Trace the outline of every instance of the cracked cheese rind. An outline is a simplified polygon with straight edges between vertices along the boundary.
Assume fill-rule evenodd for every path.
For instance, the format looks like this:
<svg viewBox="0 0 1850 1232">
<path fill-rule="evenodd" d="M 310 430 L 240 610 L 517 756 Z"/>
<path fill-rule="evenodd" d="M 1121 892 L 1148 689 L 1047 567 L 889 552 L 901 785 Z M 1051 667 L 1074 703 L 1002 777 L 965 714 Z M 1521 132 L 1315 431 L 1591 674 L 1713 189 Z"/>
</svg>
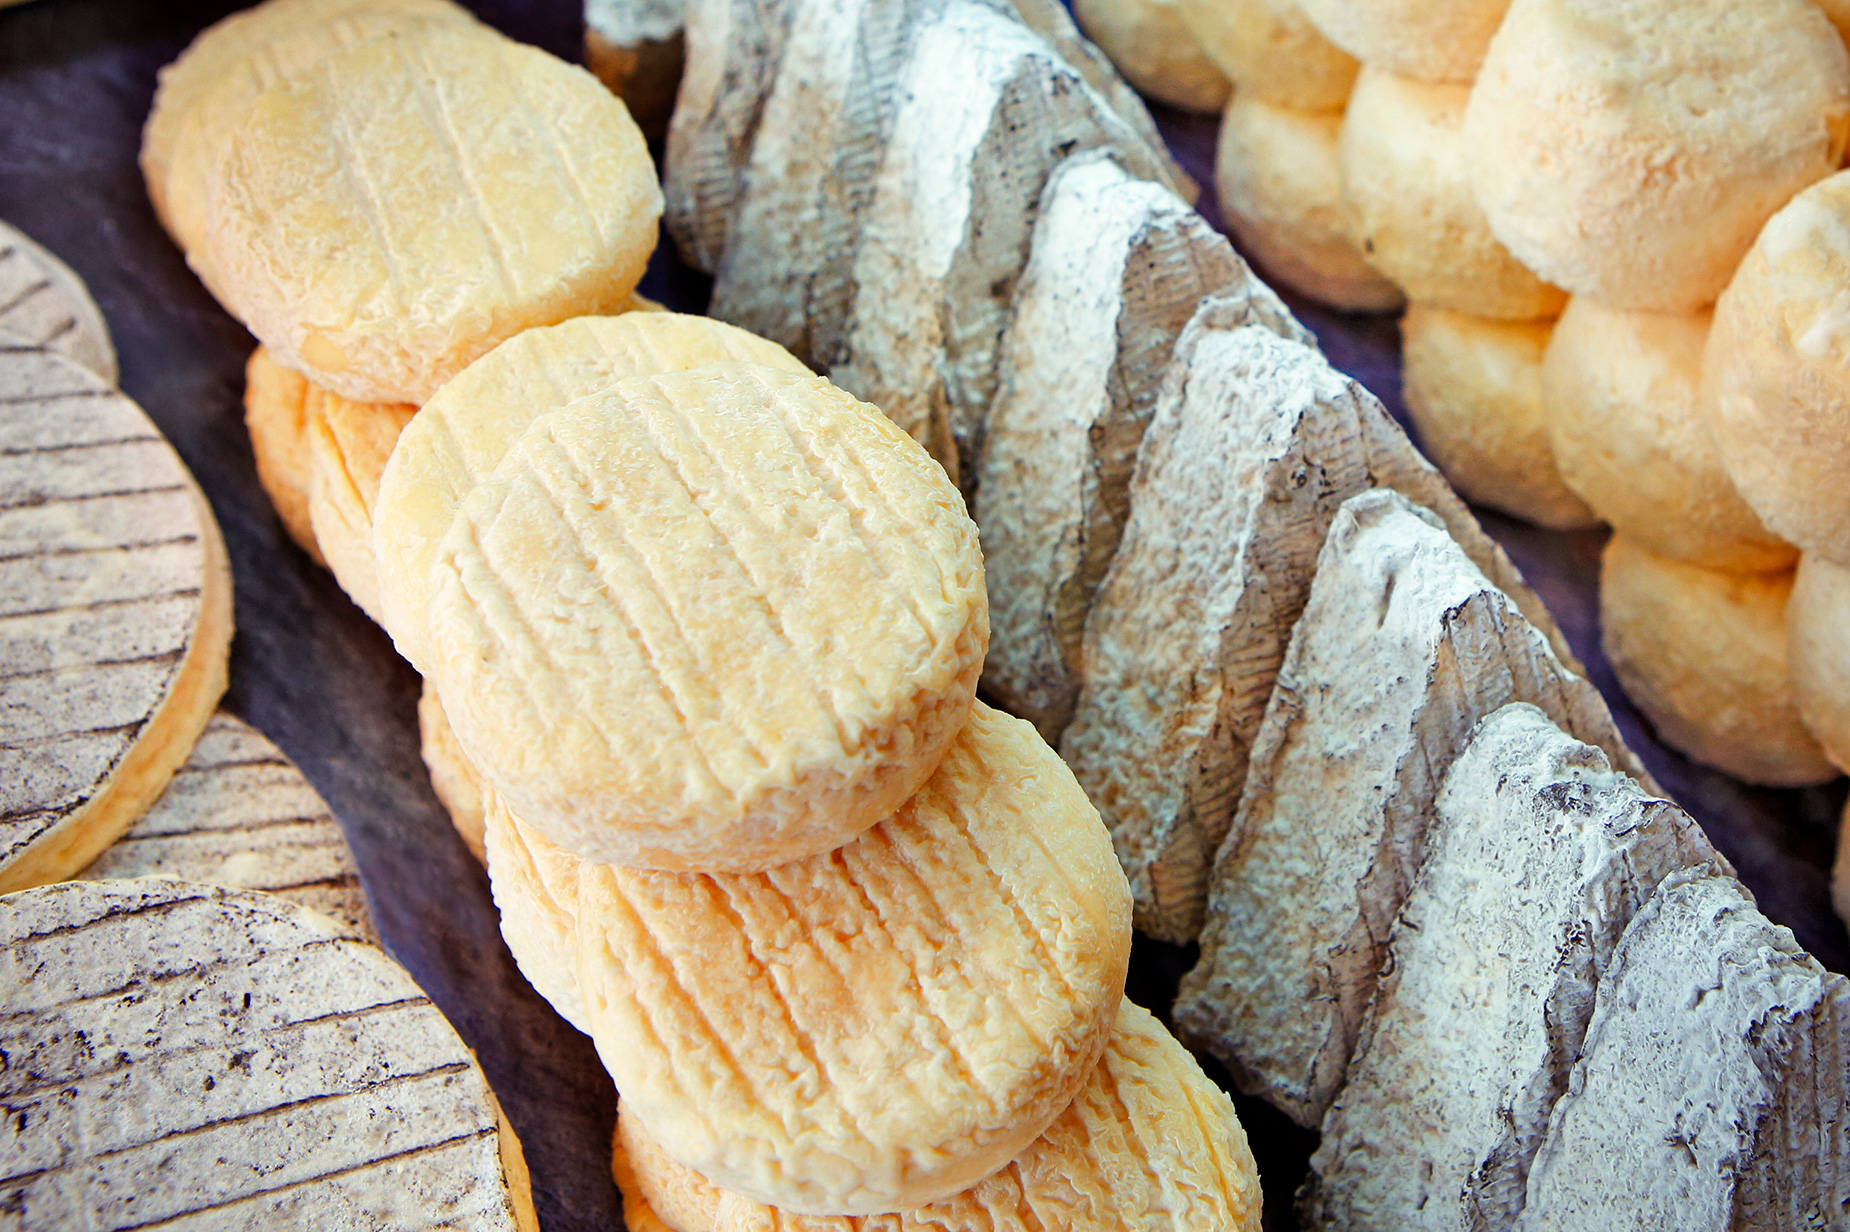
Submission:
<svg viewBox="0 0 1850 1232">
<path fill-rule="evenodd" d="M 1824 970 L 1796 944 L 1790 931 L 1767 920 L 1734 878 L 1713 877 L 1664 884 L 1629 925 L 1598 991 L 1583 1050 L 1529 1177 L 1523 1213 L 1513 1226 L 1523 1232 L 1669 1228 L 1722 1232 L 1726 1229 L 1829 1227 L 1850 1203 L 1850 1106 L 1844 1077 L 1850 1064 L 1850 981 Z"/>
<path fill-rule="evenodd" d="M 808 370 L 781 348 L 727 324 L 706 318 L 660 312 L 630 312 L 608 317 L 585 317 L 515 335 L 446 384 L 406 427 L 382 476 L 373 506 L 373 545 L 381 576 L 380 615 L 402 654 L 421 669 L 428 660 L 425 626 L 433 589 L 432 570 L 440 544 L 466 495 L 490 475 L 523 431 L 541 414 L 628 377 L 683 370 L 726 360 L 764 364 L 806 376 Z"/>
<path fill-rule="evenodd" d="M 123 881 L 69 883 L 0 897 L 1 1098 L 6 1101 L 8 1162 L 0 1203 L 22 1229 L 154 1225 L 190 1232 L 236 1227 L 536 1229 L 521 1153 L 467 1047 L 401 968 L 316 913 L 274 896 L 145 878 Z"/>
<path fill-rule="evenodd" d="M 112 880 L 157 875 L 193 882 L 275 894 L 326 915 L 363 940 L 379 944 L 356 866 L 341 829 L 325 802 L 284 754 L 253 727 L 222 711 L 212 717 L 188 758 L 149 811 L 77 877 L 87 880 Z"/>
<path fill-rule="evenodd" d="M 1598 746 L 1620 767 L 1635 766 L 1597 689 L 1561 664 L 1543 637 L 1465 555 L 1436 517 L 1388 489 L 1350 498 L 1333 521 L 1255 741 L 1241 803 L 1213 864 L 1200 962 L 1183 980 L 1175 1009 L 1177 1030 L 1224 1060 L 1243 1089 L 1261 1094 L 1303 1125 L 1317 1125 L 1341 1086 L 1386 955 L 1388 934 L 1423 859 L 1428 826 L 1443 778 L 1479 720 L 1512 701 L 1532 702 L 1576 738 Z"/>
<path fill-rule="evenodd" d="M 467 29 L 429 28 L 358 43 L 265 90 L 232 134 L 210 199 L 204 255 L 229 306 L 282 362 L 354 402 L 424 402 L 443 382 L 500 342 L 524 329 L 619 307 L 634 288 L 653 245 L 661 195 L 642 138 L 622 104 L 589 74 L 534 49 Z"/>
<path fill-rule="evenodd" d="M 464 500 L 433 565 L 430 676 L 467 758 L 524 821 L 559 845 L 592 860 L 678 870 L 752 871 L 837 846 L 888 815 L 928 777 L 967 716 L 989 631 L 977 532 L 943 470 L 881 414 L 823 380 L 753 364 L 717 364 L 690 371 L 629 378 L 534 421 L 493 474 Z"/>
<path fill-rule="evenodd" d="M 1323 1120 L 1321 1141 L 1300 1207 L 1314 1228 L 1457 1230 L 1511 1226 L 1521 1209 L 1525 1178 L 1583 1043 L 1598 984 L 1629 921 L 1666 877 L 1727 872 L 1693 821 L 1669 801 L 1654 799 L 1592 747 L 1570 738 L 1534 706 L 1513 703 L 1482 722 L 1444 780 L 1423 865 L 1388 941 L 1388 961 L 1343 1091 Z"/>
<path fill-rule="evenodd" d="M 1012 1162 L 976 1185 L 925 1207 L 861 1218 L 811 1218 L 784 1212 L 720 1189 L 664 1154 L 635 1120 L 620 1108 L 612 1164 L 626 1207 L 648 1211 L 669 1232 L 1040 1232 L 1051 1227 L 1071 1232 L 1257 1232 L 1261 1221 L 1257 1170 L 1230 1098 L 1207 1078 L 1191 1055 L 1144 1009 L 1124 999 L 1104 1054 L 1071 1105 Z"/>
<path fill-rule="evenodd" d="M 577 869 L 576 974 L 591 1034 L 626 1106 L 672 1157 L 735 1192 L 800 1213 L 862 1214 L 921 1205 L 966 1188 L 1013 1159 L 1067 1107 L 1099 1058 L 1121 1000 L 1130 944 L 1128 893 L 1105 832 L 1065 766 L 1026 723 L 979 705 L 934 777 L 891 818 L 837 850 L 750 875 L 671 874 L 584 864 Z"/>
<path fill-rule="evenodd" d="M 97 374 L 106 384 L 114 384 L 118 374 L 117 358 L 105 320 L 81 279 L 64 263 L 16 229 L 0 221 L 0 334 L 50 350 Z"/>
<path fill-rule="evenodd" d="M 86 865 L 154 801 L 204 729 L 225 689 L 232 618 L 230 573 L 218 527 L 191 474 L 143 411 L 92 373 L 44 349 L 0 338 L 0 675 L 5 681 L 0 709 L 0 892 L 69 877 Z"/>
</svg>

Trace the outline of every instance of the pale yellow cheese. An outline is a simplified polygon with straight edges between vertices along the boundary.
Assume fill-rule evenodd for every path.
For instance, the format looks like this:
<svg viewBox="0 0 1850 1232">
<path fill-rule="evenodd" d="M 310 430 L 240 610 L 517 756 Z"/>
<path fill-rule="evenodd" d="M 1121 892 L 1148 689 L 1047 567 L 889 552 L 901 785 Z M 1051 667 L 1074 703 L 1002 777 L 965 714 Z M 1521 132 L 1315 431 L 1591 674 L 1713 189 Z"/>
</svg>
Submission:
<svg viewBox="0 0 1850 1232">
<path fill-rule="evenodd" d="M 307 436 L 310 383 L 299 373 L 278 364 L 261 344 L 252 354 L 246 365 L 245 424 L 251 440 L 258 477 L 290 538 L 319 564 L 326 564 L 309 518 L 308 494 L 312 478 Z"/>
<path fill-rule="evenodd" d="M 485 845 L 484 784 L 462 751 L 449 725 L 437 693 L 425 682 L 418 703 L 421 756 L 431 777 L 432 788 L 450 816 L 453 824 L 466 845 L 478 861 L 486 861 Z"/>
<path fill-rule="evenodd" d="M 307 402 L 306 434 L 309 457 L 308 515 L 315 542 L 342 588 L 370 618 L 379 621 L 378 580 L 373 550 L 371 514 L 382 473 L 401 432 L 417 412 L 417 407 L 396 403 L 358 404 L 311 385 Z"/>
</svg>

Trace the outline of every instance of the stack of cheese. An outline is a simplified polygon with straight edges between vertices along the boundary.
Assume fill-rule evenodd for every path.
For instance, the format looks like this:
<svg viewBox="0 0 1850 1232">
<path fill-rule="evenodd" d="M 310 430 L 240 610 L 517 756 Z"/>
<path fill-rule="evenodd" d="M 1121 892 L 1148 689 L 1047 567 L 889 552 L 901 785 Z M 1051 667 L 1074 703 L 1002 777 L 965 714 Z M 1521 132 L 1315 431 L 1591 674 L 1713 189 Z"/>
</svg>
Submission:
<svg viewBox="0 0 1850 1232">
<path fill-rule="evenodd" d="M 652 163 L 628 111 L 587 73 L 482 28 L 449 0 L 272 0 L 209 28 L 164 72 L 144 136 L 142 165 L 156 210 L 204 282 L 262 341 L 249 364 L 246 407 L 259 473 L 293 539 L 327 566 L 364 611 L 379 616 L 370 522 L 379 476 L 403 426 L 441 385 L 470 362 L 522 329 L 639 305 L 632 293 L 654 244 L 660 197 Z M 458 808 L 466 836 L 480 825 Z"/>
<path fill-rule="evenodd" d="M 521 334 L 463 372 L 407 428 L 383 478 L 373 527 L 387 627 L 432 683 L 487 800 L 489 872 L 509 945 L 536 988 L 593 1038 L 622 1095 L 629 1200 L 679 1232 L 716 1226 L 701 1210 L 729 1206 L 761 1220 L 906 1211 L 924 1227 L 1091 1203 L 1085 1228 L 1256 1227 L 1257 1181 L 1230 1104 L 1151 1018 L 1121 1001 L 1130 943 L 1128 894 L 1105 830 L 1070 773 L 1030 726 L 974 703 L 989 623 L 976 532 L 943 469 L 885 417 L 741 330 L 694 318 L 640 314 Z"/>
</svg>

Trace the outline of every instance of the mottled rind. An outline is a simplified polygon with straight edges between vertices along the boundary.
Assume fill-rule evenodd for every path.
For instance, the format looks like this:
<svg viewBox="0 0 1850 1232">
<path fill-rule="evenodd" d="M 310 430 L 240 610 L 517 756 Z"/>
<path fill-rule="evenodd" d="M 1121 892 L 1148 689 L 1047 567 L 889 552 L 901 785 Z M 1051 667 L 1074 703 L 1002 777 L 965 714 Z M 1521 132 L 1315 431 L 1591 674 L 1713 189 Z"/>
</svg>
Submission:
<svg viewBox="0 0 1850 1232">
<path fill-rule="evenodd" d="M 81 279 L 61 261 L 15 228 L 0 220 L 0 335 L 53 351 L 98 375 L 106 384 L 114 384 L 118 376 L 117 360 L 106 322 Z"/>
<path fill-rule="evenodd" d="M 1226 1093 L 1212 1083 L 1194 1060 L 1147 1011 L 1126 1000 L 1120 1003 L 1110 1041 L 1079 1095 L 1050 1127 L 1007 1166 L 962 1192 L 923 1207 L 865 1218 L 807 1217 L 772 1208 L 722 1190 L 670 1159 L 621 1108 L 612 1164 L 627 1210 L 645 1211 L 669 1232 L 1040 1232 L 1257 1232 L 1261 1222 L 1258 1177 L 1243 1130 Z"/>
<path fill-rule="evenodd" d="M 1035 723 L 1050 741 L 1058 741 L 1078 692 L 1081 629 L 1095 590 L 1117 546 L 1128 510 L 1130 473 L 1176 338 L 1206 295 L 1265 300 L 1276 317 L 1288 315 L 1227 244 L 1193 209 L 1162 187 L 1130 175 L 1106 152 L 1075 154 L 1054 172 L 1041 202 L 1029 259 L 1018 287 L 1000 358 L 1001 384 L 983 428 L 973 503 L 991 592 L 992 640 L 983 685 L 1008 710 Z"/>
<path fill-rule="evenodd" d="M 1824 970 L 1797 945 L 1788 929 L 1768 922 L 1733 878 L 1712 877 L 1662 887 L 1629 926 L 1598 992 L 1583 1051 L 1535 1161 L 1518 1230 L 1533 1232 L 1760 1229 L 1838 1226 L 1850 1195 L 1850 981 Z"/>
<path fill-rule="evenodd" d="M 233 1227 L 537 1229 L 518 1147 L 468 1049 L 403 970 L 320 915 L 277 897 L 144 877 L 120 882 L 74 882 L 0 897 L 1 1096 L 7 1103 L 8 1180 L 0 1181 L 0 1204 L 21 1231 L 159 1225 L 192 1232 Z"/>
<path fill-rule="evenodd" d="M 1353 497 L 1336 516 L 1256 738 L 1239 810 L 1215 859 L 1199 964 L 1184 978 L 1174 1014 L 1178 1031 L 1225 1061 L 1242 1088 L 1268 1099 L 1301 1124 L 1316 1125 L 1342 1086 L 1363 1017 L 1385 963 L 1389 931 L 1423 859 L 1427 831 L 1440 783 L 1479 720 L 1511 701 L 1530 701 L 1576 738 L 1598 746 L 1620 766 L 1633 763 L 1597 690 L 1563 666 L 1506 595 L 1491 584 L 1431 514 L 1385 489 Z"/>
<path fill-rule="evenodd" d="M 1512 566 L 1369 393 L 1334 371 L 1312 348 L 1265 328 L 1245 327 L 1253 318 L 1211 298 L 1178 341 L 1131 483 L 1130 514 L 1119 549 L 1094 599 L 1082 642 L 1080 696 L 1060 748 L 1109 824 L 1137 896 L 1139 928 L 1170 941 L 1192 941 L 1203 917 L 1210 863 L 1238 803 L 1247 761 L 1285 646 L 1308 594 L 1323 535 L 1343 500 L 1370 487 L 1391 487 L 1437 513 L 1470 559 L 1563 647 L 1560 635 Z"/>
<path fill-rule="evenodd" d="M 321 797 L 279 749 L 252 727 L 222 711 L 212 718 L 187 759 L 148 812 L 77 877 L 87 880 L 112 880 L 157 875 L 192 882 L 275 894 L 324 914 L 362 939 L 379 944 L 356 865 L 337 821 Z"/>
<path fill-rule="evenodd" d="M 1581 1048 L 1596 992 L 1626 924 L 1666 876 L 1728 871 L 1688 816 L 1611 769 L 1604 754 L 1567 736 L 1536 708 L 1516 703 L 1484 719 L 1445 778 L 1421 869 L 1387 944 L 1387 961 L 1344 1088 L 1327 1115 L 1300 1207 L 1306 1227 L 1365 1230 L 1508 1228 L 1520 1211 L 1529 1167 Z"/>
<path fill-rule="evenodd" d="M 1130 943 L 1128 895 L 1104 830 L 1067 769 L 1026 723 L 979 706 L 934 778 L 890 819 L 836 851 L 749 875 L 670 874 L 583 864 L 578 868 L 577 979 L 592 1036 L 625 1104 L 672 1157 L 735 1192 L 798 1212 L 852 1214 L 919 1206 L 964 1189 L 1013 1159 L 1068 1106 L 1101 1055 L 1122 995 Z"/>
<path fill-rule="evenodd" d="M 69 877 L 87 864 L 153 802 L 191 749 L 225 689 L 231 626 L 231 580 L 223 542 L 208 505 L 182 462 L 142 410 L 87 370 L 37 346 L 0 341 L 0 675 L 6 679 L 0 711 L 0 892 Z"/>
</svg>

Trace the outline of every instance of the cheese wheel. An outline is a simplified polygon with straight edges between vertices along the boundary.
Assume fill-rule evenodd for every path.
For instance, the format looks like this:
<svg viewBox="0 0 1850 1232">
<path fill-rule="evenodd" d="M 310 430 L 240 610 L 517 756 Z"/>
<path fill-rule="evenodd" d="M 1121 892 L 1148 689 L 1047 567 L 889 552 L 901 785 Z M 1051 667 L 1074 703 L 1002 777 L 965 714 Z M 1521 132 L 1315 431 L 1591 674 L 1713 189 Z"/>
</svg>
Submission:
<svg viewBox="0 0 1850 1232">
<path fill-rule="evenodd" d="M 1495 239 L 1472 193 L 1461 129 L 1468 86 L 1425 82 L 1395 75 L 1371 65 L 1362 70 L 1343 116 L 1339 148 L 1344 214 L 1349 234 L 1370 264 L 1398 285 L 1413 302 L 1484 318 L 1527 320 L 1556 317 L 1567 297 L 1529 272 Z"/>
<path fill-rule="evenodd" d="M 203 267 L 203 246 L 209 198 L 231 134 L 270 84 L 297 76 L 346 46 L 390 33 L 410 31 L 435 23 L 469 27 L 484 38 L 496 37 L 449 0 L 271 0 L 256 8 L 225 19 L 200 34 L 178 60 L 163 70 L 143 135 L 142 168 L 158 216 L 214 294 L 218 293 L 211 269 Z"/>
<path fill-rule="evenodd" d="M 217 523 L 183 463 L 140 408 L 91 373 L 41 348 L 0 341 L 0 676 L 6 678 L 0 716 L 0 892 L 68 877 L 87 864 L 153 802 L 191 749 L 226 687 L 231 620 L 230 573 Z"/>
<path fill-rule="evenodd" d="M 153 807 L 78 877 L 88 880 L 114 880 L 155 875 L 229 888 L 273 893 L 324 914 L 364 940 L 379 943 L 354 860 L 338 823 L 321 797 L 279 749 L 245 722 L 221 711 L 212 718 L 192 752 Z"/>
<path fill-rule="evenodd" d="M 1074 0 L 1073 13 L 1084 34 L 1102 49 L 1125 79 L 1141 93 L 1175 107 L 1204 114 L 1217 114 L 1224 109 L 1232 89 L 1226 76 L 1204 52 L 1184 22 L 1176 0 Z"/>
<path fill-rule="evenodd" d="M 1254 260 L 1268 277 L 1308 297 L 1344 310 L 1379 311 L 1397 308 L 1404 300 L 1399 290 L 1369 264 L 1349 239 L 1343 214 L 1338 151 L 1341 116 L 1276 107 L 1241 93 L 1235 96 L 1223 119 L 1216 152 L 1215 179 L 1224 220 L 1244 254 Z"/>
<path fill-rule="evenodd" d="M 1404 401 L 1422 448 L 1464 498 L 1557 530 L 1596 525 L 1598 517 L 1563 481 L 1555 463 L 1542 404 L 1541 370 L 1551 326 L 1545 322 L 1487 320 L 1415 303 L 1402 320 Z"/>
<path fill-rule="evenodd" d="M 1850 337 L 1843 288 L 1850 275 L 1850 173 L 1839 173 L 1800 194 L 1769 220 L 1720 298 L 1703 358 L 1701 405 L 1723 462 L 1743 498 L 1771 530 L 1805 550 L 1850 566 L 1850 381 Z"/>
<path fill-rule="evenodd" d="M 1341 113 L 1359 68 L 1355 59 L 1329 42 L 1306 17 L 1297 0 L 1176 0 L 1177 14 L 1202 51 L 1239 90 L 1258 101 L 1305 111 Z"/>
<path fill-rule="evenodd" d="M 1736 491 L 1699 407 L 1701 358 L 1710 327 L 1710 313 L 1668 314 L 1629 312 L 1575 296 L 1550 335 L 1542 369 L 1544 417 L 1562 480 L 1619 532 L 1655 554 L 1711 568 L 1747 572 L 1783 570 L 1793 564 L 1798 552 L 1768 530 Z"/>
<path fill-rule="evenodd" d="M 348 938 L 328 919 L 275 896 L 144 878 L 110 882 L 73 882 L 0 897 L 0 1037 L 9 1062 L 0 1073 L 0 1094 L 8 1108 L 9 1179 L 0 1182 L 0 1200 L 20 1227 L 312 1228 L 447 1227 L 537 1230 L 520 1150 L 470 1052 L 406 973 L 374 948 Z"/>
<path fill-rule="evenodd" d="M 118 375 L 117 359 L 105 320 L 81 279 L 57 258 L 16 229 L 0 221 L 0 333 L 51 350 L 93 372 L 107 384 L 114 384 Z"/>
<path fill-rule="evenodd" d="M 1827 756 L 1838 768 L 1850 771 L 1850 569 L 1824 558 L 1806 554 L 1800 559 L 1786 611 L 1791 669 L 1800 716 Z"/>
<path fill-rule="evenodd" d="M 839 850 L 750 875 L 670 874 L 579 863 L 574 886 L 549 885 L 555 902 L 575 896 L 576 981 L 589 1030 L 631 1113 L 673 1158 L 737 1193 L 796 1212 L 861 1214 L 936 1202 L 1002 1167 L 1047 1128 L 1078 1092 L 1103 1049 L 1121 996 L 1130 946 L 1128 889 L 1103 826 L 1069 771 L 1027 724 L 979 706 L 933 779 L 888 820 Z M 562 984 L 565 955 L 516 955 L 537 983 Z M 490 796 L 491 878 L 498 878 L 495 799 Z"/>
<path fill-rule="evenodd" d="M 362 402 L 424 402 L 444 381 L 503 340 L 527 328 L 621 306 L 637 283 L 654 242 L 662 198 L 641 136 L 622 104 L 589 74 L 532 48 L 469 30 L 433 26 L 356 44 L 265 90 L 231 135 L 208 206 L 204 259 L 228 305 L 282 362 L 343 397 Z"/>
<path fill-rule="evenodd" d="M 312 386 L 301 374 L 277 363 L 264 346 L 257 346 L 246 366 L 245 422 L 251 441 L 258 477 L 288 536 L 319 565 L 326 562 L 316 541 L 309 515 L 308 494 L 312 480 L 308 438 L 308 402 Z"/>
<path fill-rule="evenodd" d="M 1331 42 L 1361 61 L 1396 74 L 1430 81 L 1470 83 L 1476 72 L 1511 0 L 1299 0 L 1308 16 Z"/>
<path fill-rule="evenodd" d="M 1623 309 L 1689 313 L 1713 302 L 1767 218 L 1797 192 L 1838 168 L 1850 127 L 1850 55 L 1813 0 L 1514 0 L 1490 47 L 1466 109 L 1464 133 L 1473 189 L 1494 233 L 1523 264 L 1551 283 Z"/>
<path fill-rule="evenodd" d="M 464 498 L 489 475 L 536 417 L 626 377 L 683 370 L 721 361 L 755 362 L 806 375 L 808 370 L 782 348 L 732 326 L 703 317 L 655 312 L 581 318 L 517 335 L 469 367 L 433 396 L 402 434 L 382 477 L 374 507 L 374 548 L 382 579 L 380 599 L 382 621 L 406 659 L 422 668 L 429 658 L 424 628 L 434 587 L 430 576 L 440 544 Z"/>
<path fill-rule="evenodd" d="M 1686 755 L 1749 782 L 1775 786 L 1801 786 L 1826 782 L 1839 774 L 1801 721 L 1791 672 L 1786 610 L 1794 579 L 1792 572 L 1736 575 L 1655 556 L 1616 534 L 1602 555 L 1600 603 L 1602 645 L 1627 696 L 1651 722 L 1661 740 Z"/>
<path fill-rule="evenodd" d="M 421 756 L 430 774 L 433 789 L 465 844 L 478 861 L 486 861 L 485 847 L 484 784 L 463 753 L 443 712 L 440 698 L 426 680 L 422 688 L 418 705 Z"/>
<path fill-rule="evenodd" d="M 989 634 L 977 531 L 943 469 L 881 413 L 825 381 L 752 364 L 718 364 L 686 372 L 629 378 L 535 420 L 492 475 L 465 498 L 433 564 L 430 677 L 468 760 L 521 817 L 547 838 L 590 860 L 664 869 L 750 871 L 836 847 L 888 815 L 927 779 L 967 716 Z"/>
<path fill-rule="evenodd" d="M 1001 1170 L 963 1191 L 927 1206 L 869 1218 L 811 1218 L 784 1212 L 722 1190 L 666 1155 L 636 1120 L 619 1109 L 612 1170 L 624 1198 L 626 1219 L 633 1208 L 673 1232 L 1034 1232 L 1053 1227 L 1069 1232 L 1258 1232 L 1261 1209 L 1258 1176 L 1245 1135 L 1228 1095 L 1204 1075 L 1198 1063 L 1145 1008 L 1123 1000 L 1103 1056 L 1074 1101 L 1039 1138 Z"/>
<path fill-rule="evenodd" d="M 306 405 L 305 425 L 309 457 L 308 516 L 314 539 L 337 581 L 360 608 L 377 623 L 380 619 L 379 586 L 372 536 L 372 509 L 376 501 L 380 478 L 402 430 L 417 412 L 417 408 L 406 404 L 362 404 L 344 399 L 311 385 Z"/>
</svg>

